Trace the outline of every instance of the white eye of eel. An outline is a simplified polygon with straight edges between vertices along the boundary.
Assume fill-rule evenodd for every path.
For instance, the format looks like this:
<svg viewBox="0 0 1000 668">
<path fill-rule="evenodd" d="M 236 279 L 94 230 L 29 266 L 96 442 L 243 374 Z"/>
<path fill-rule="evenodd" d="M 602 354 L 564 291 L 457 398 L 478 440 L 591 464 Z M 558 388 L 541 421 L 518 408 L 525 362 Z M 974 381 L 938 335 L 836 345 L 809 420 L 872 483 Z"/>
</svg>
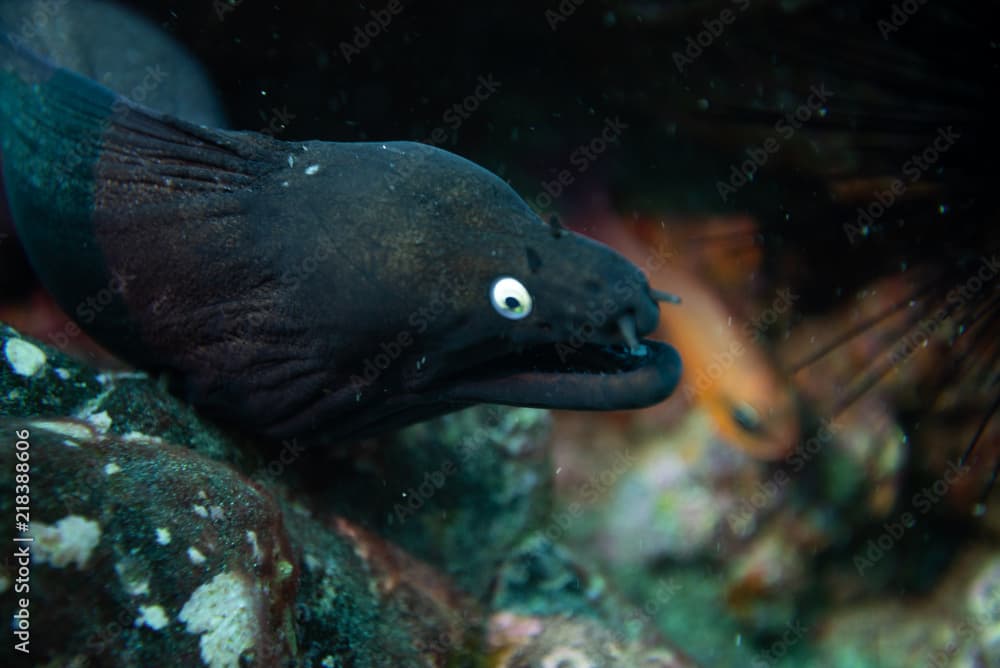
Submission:
<svg viewBox="0 0 1000 668">
<path fill-rule="evenodd" d="M 529 292 L 525 286 L 515 278 L 507 276 L 498 277 L 493 283 L 490 292 L 491 303 L 496 311 L 503 317 L 514 320 L 519 320 L 528 316 L 532 312 L 533 301 Z"/>
</svg>

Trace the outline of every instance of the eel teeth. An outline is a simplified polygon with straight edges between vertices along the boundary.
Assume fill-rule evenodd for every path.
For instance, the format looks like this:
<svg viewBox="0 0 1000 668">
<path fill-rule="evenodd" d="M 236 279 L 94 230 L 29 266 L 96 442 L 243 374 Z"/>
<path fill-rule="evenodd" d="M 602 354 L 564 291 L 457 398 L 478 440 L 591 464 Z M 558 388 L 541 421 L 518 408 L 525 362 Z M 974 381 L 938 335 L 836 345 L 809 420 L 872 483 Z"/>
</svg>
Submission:
<svg viewBox="0 0 1000 668">
<path fill-rule="evenodd" d="M 644 348 L 640 343 L 637 334 L 635 317 L 631 315 L 623 315 L 617 322 L 622 336 L 629 348 L 630 353 L 635 354 L 640 354 Z"/>
</svg>

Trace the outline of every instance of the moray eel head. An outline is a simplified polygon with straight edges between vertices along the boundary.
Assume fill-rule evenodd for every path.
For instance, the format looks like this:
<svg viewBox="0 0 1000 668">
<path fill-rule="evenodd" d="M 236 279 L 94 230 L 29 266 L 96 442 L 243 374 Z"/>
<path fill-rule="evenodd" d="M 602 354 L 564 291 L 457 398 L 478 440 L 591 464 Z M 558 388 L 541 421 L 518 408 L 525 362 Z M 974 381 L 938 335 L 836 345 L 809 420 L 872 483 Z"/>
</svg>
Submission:
<svg viewBox="0 0 1000 668">
<path fill-rule="evenodd" d="M 609 410 L 645 407 L 671 395 L 680 377 L 680 357 L 669 344 L 640 339 L 657 328 L 661 295 L 652 291 L 640 270 L 623 256 L 596 241 L 544 223 L 507 184 L 491 172 L 448 152 L 417 143 L 372 144 L 379 171 L 396 175 L 387 182 L 389 196 L 380 199 L 370 213 L 370 230 L 394 220 L 381 238 L 393 240 L 381 248 L 379 261 L 391 269 L 393 293 L 368 296 L 396 315 L 379 320 L 381 326 L 353 379 L 359 402 L 390 396 L 384 408 L 432 404 L 452 406 L 482 402 L 579 410 Z M 373 265 L 358 274 L 373 272 Z"/>
</svg>

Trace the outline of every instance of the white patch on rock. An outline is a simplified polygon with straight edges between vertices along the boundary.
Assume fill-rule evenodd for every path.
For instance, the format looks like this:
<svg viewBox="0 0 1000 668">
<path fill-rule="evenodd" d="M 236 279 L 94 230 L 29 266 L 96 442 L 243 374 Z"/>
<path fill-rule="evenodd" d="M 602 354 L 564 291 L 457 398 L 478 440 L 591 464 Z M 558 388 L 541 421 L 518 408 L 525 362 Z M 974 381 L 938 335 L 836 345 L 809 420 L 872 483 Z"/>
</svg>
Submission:
<svg viewBox="0 0 1000 668">
<path fill-rule="evenodd" d="M 195 564 L 200 564 L 206 562 L 206 557 L 196 548 L 192 546 L 188 548 L 187 553 L 191 562 Z"/>
<path fill-rule="evenodd" d="M 40 563 L 48 563 L 57 568 L 61 568 L 75 562 L 78 569 L 84 569 L 94 549 L 99 543 L 102 532 L 98 523 L 78 515 L 70 515 L 59 520 L 53 526 L 38 522 L 32 523 L 32 532 L 34 539 L 34 560 Z"/>
<path fill-rule="evenodd" d="M 168 528 L 156 528 L 156 540 L 158 544 L 163 545 L 168 545 L 171 541 L 171 533 Z"/>
<path fill-rule="evenodd" d="M 319 172 L 320 168 L 320 164 L 314 164 L 307 167 L 304 171 L 305 175 L 310 175 L 308 176 L 314 175 Z"/>
<path fill-rule="evenodd" d="M 93 436 L 92 430 L 81 424 L 67 421 L 34 420 L 28 424 L 35 428 L 71 438 L 83 440 L 90 440 Z M 64 440 L 64 444 L 74 447 L 79 447 L 77 443 L 68 444 Z"/>
<path fill-rule="evenodd" d="M 108 371 L 97 375 L 96 380 L 103 385 L 112 384 L 119 380 L 144 380 L 150 377 L 145 372 L 137 371 Z"/>
<path fill-rule="evenodd" d="M 149 594 L 149 580 L 133 581 L 123 581 L 123 584 L 127 593 L 132 596 L 143 596 Z"/>
<path fill-rule="evenodd" d="M 129 557 L 125 557 L 124 559 L 115 563 L 114 568 L 125 591 L 132 596 L 141 596 L 148 595 L 150 590 L 149 585 L 149 578 L 145 576 L 139 563 Z"/>
<path fill-rule="evenodd" d="M 71 372 L 66 369 L 62 368 L 55 368 L 54 373 L 62 380 L 67 380 L 72 376 Z"/>
<path fill-rule="evenodd" d="M 106 411 L 102 411 L 102 412 L 89 415 L 86 419 L 91 424 L 102 434 L 107 432 L 110 428 L 112 424 L 112 420 L 110 416 Z"/>
<path fill-rule="evenodd" d="M 137 627 L 145 625 L 155 630 L 161 630 L 169 624 L 169 618 L 166 614 L 164 609 L 159 605 L 154 605 L 150 606 L 139 606 L 140 616 L 136 619 L 134 624 Z"/>
<path fill-rule="evenodd" d="M 247 530 L 246 533 L 247 543 L 251 546 L 253 557 L 256 563 L 260 563 L 262 555 L 259 545 L 256 533 L 251 530 Z"/>
<path fill-rule="evenodd" d="M 211 668 L 238 668 L 241 654 L 254 646 L 255 639 L 260 636 L 259 620 L 254 612 L 260 603 L 254 595 L 252 587 L 244 578 L 232 573 L 220 573 L 209 582 L 197 588 L 181 610 L 178 619 L 186 624 L 188 633 L 200 634 L 200 652 L 203 663 Z"/>
<path fill-rule="evenodd" d="M 121 440 L 128 442 L 140 442 L 150 444 L 161 444 L 164 442 L 162 438 L 135 431 L 131 431 L 121 436 Z"/>
<path fill-rule="evenodd" d="M 195 504 L 192 506 L 194 513 L 206 519 L 209 515 L 209 510 L 204 506 L 199 504 Z"/>
<path fill-rule="evenodd" d="M 312 511 L 308 508 L 297 501 L 296 501 L 291 504 L 291 509 L 297 514 L 304 517 L 311 518 L 312 516 Z"/>
<path fill-rule="evenodd" d="M 43 350 L 23 339 L 12 338 L 7 341 L 4 347 L 4 352 L 8 363 L 16 374 L 27 377 L 35 376 L 45 365 L 48 360 Z"/>
<path fill-rule="evenodd" d="M 79 408 L 73 413 L 73 417 L 85 421 L 95 427 L 99 432 L 103 433 L 111 426 L 111 420 L 105 410 L 98 414 L 98 411 L 104 404 L 107 399 L 115 390 L 115 385 L 112 381 L 103 389 L 99 395 L 88 400 Z"/>
<path fill-rule="evenodd" d="M 126 587 L 126 591 L 129 595 L 136 596 L 144 596 L 149 594 L 149 580 L 141 580 L 143 581 L 127 582 L 125 583 Z"/>
<path fill-rule="evenodd" d="M 106 475 L 110 476 L 121 471 L 121 467 L 115 462 L 110 462 L 104 466 L 104 471 Z"/>
<path fill-rule="evenodd" d="M 574 668 L 595 668 L 595 664 L 588 658 L 586 654 L 577 649 L 569 647 L 559 647 L 546 655 L 542 660 L 542 668 L 561 668 L 564 666 L 571 666 Z"/>
</svg>

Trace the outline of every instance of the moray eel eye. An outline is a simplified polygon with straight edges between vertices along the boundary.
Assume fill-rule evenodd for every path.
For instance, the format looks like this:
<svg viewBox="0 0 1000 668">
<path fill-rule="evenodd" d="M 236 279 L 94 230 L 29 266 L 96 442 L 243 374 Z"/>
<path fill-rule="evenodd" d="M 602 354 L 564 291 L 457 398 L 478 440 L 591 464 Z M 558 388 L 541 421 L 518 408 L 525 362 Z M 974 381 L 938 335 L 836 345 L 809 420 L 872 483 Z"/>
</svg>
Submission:
<svg viewBox="0 0 1000 668">
<path fill-rule="evenodd" d="M 510 277 L 500 277 L 494 281 L 491 291 L 491 301 L 494 308 L 500 315 L 508 319 L 517 320 L 525 318 L 532 312 L 532 298 L 526 287 L 517 279 Z"/>
</svg>

